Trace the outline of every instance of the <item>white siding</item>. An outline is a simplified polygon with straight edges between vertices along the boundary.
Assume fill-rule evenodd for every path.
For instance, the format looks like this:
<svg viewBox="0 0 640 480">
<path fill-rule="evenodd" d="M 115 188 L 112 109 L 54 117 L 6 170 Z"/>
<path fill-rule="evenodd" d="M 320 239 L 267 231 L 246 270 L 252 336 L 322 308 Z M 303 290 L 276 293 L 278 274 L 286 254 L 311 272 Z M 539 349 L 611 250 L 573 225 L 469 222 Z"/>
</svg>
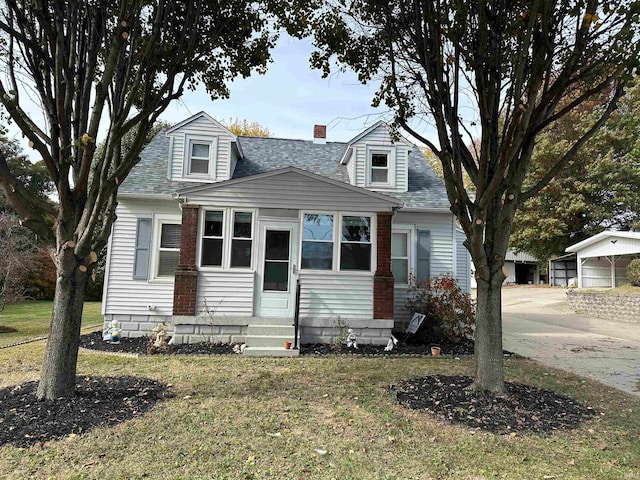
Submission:
<svg viewBox="0 0 640 480">
<path fill-rule="evenodd" d="M 456 271 L 454 263 L 454 254 L 455 242 L 453 238 L 452 217 L 451 213 L 421 213 L 401 210 L 393 217 L 393 224 L 411 225 L 415 225 L 417 229 L 430 231 L 431 237 L 430 276 L 454 275 Z"/>
<path fill-rule="evenodd" d="M 251 208 L 279 208 L 286 209 L 294 206 L 299 209 L 318 210 L 343 210 L 368 212 L 379 211 L 391 211 L 391 205 L 383 198 L 378 199 L 350 188 L 319 181 L 313 178 L 294 172 L 289 172 L 281 174 L 243 181 L 187 194 L 189 202 L 226 207 Z"/>
<path fill-rule="evenodd" d="M 197 313 L 204 313 L 208 309 L 211 314 L 248 315 L 253 315 L 253 296 L 254 272 L 235 272 L 226 270 L 219 272 L 201 271 L 198 276 Z"/>
<path fill-rule="evenodd" d="M 611 257 L 603 257 L 598 258 L 578 258 L 578 263 L 581 267 L 582 284 L 581 288 L 612 288 L 612 274 Z M 615 257 L 615 287 L 618 287 L 626 283 L 626 269 L 633 257 L 630 256 L 621 258 Z"/>
<path fill-rule="evenodd" d="M 355 186 L 366 187 L 367 146 L 381 146 L 386 147 L 395 146 L 395 179 L 396 183 L 395 188 L 388 188 L 383 190 L 407 192 L 408 188 L 408 155 L 410 147 L 402 143 L 394 144 L 385 126 L 380 126 L 371 132 L 363 137 L 353 144 L 354 151 L 354 155 L 350 162 L 355 164 L 350 167 L 354 173 L 349 172 L 349 176 Z"/>
<path fill-rule="evenodd" d="M 617 237 L 609 236 L 611 237 L 606 237 L 599 241 L 580 250 L 578 253 L 581 257 L 594 257 L 612 255 L 619 255 L 640 253 L 640 239 Z M 611 242 L 615 240 L 615 244 Z"/>
<path fill-rule="evenodd" d="M 464 232 L 460 230 L 456 230 L 456 278 L 461 289 L 467 293 L 471 292 L 470 277 L 471 266 L 470 263 L 470 255 L 464 245 L 464 241 L 466 240 L 466 236 Z"/>
<path fill-rule="evenodd" d="M 394 316 L 395 324 L 404 323 L 410 321 L 410 317 L 409 312 L 405 310 L 405 306 L 407 295 L 407 286 L 403 285 L 396 284 L 394 288 Z"/>
<path fill-rule="evenodd" d="M 135 244 L 137 218 L 151 218 L 153 213 L 180 215 L 179 205 L 175 202 L 122 200 L 117 208 L 117 219 L 113 227 L 111 244 L 109 254 L 109 269 L 106 273 L 107 281 L 104 298 L 105 308 L 105 314 L 120 314 L 171 315 L 173 302 L 173 282 L 168 283 L 150 282 L 146 280 L 136 280 L 132 279 Z M 147 308 L 148 303 L 155 305 L 155 310 L 150 312 Z"/>
<path fill-rule="evenodd" d="M 185 139 L 188 136 L 207 137 L 217 139 L 217 150 L 215 153 L 215 162 L 216 168 L 215 177 L 215 181 L 221 181 L 229 179 L 232 167 L 231 150 L 231 143 L 233 138 L 226 129 L 204 117 L 199 117 L 169 134 L 173 138 L 172 145 L 172 149 L 170 153 L 171 169 L 171 179 L 178 180 L 183 178 L 183 174 Z"/>
<path fill-rule="evenodd" d="M 373 275 L 360 275 L 320 273 L 300 273 L 299 276 L 301 288 L 300 305 L 300 317 L 307 317 L 340 316 L 352 318 L 373 318 Z"/>
</svg>

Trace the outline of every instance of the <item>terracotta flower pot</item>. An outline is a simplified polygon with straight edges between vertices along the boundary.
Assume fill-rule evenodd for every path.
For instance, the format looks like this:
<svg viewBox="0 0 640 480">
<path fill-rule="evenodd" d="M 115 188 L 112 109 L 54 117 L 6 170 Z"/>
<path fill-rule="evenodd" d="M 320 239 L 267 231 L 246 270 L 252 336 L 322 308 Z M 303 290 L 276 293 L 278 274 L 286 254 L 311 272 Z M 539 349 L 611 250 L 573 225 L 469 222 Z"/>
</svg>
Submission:
<svg viewBox="0 0 640 480">
<path fill-rule="evenodd" d="M 431 348 L 431 352 L 432 356 L 439 356 L 441 352 L 441 348 L 436 346 L 432 346 Z"/>
<path fill-rule="evenodd" d="M 284 344 L 284 348 L 287 350 L 291 349 L 292 344 L 293 343 L 289 341 L 285 341 Z"/>
</svg>

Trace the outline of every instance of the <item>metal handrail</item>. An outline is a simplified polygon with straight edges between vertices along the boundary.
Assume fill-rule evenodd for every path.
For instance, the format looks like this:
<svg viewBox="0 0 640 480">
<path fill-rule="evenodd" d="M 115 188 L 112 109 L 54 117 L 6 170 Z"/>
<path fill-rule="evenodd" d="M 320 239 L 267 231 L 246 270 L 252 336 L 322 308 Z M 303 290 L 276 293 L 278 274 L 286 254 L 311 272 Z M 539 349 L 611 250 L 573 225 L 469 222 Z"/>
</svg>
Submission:
<svg viewBox="0 0 640 480">
<path fill-rule="evenodd" d="M 296 281 L 296 294 L 295 301 L 294 324 L 294 344 L 293 348 L 297 350 L 299 346 L 298 343 L 299 317 L 300 299 L 300 294 L 301 290 L 299 277 Z"/>
</svg>

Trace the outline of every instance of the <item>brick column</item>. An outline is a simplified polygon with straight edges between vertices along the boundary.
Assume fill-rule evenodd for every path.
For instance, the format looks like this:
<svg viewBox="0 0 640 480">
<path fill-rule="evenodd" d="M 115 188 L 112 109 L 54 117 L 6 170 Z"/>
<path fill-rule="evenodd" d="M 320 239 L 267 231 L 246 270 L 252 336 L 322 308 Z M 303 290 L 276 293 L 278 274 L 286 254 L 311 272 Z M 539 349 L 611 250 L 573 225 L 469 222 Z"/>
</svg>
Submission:
<svg viewBox="0 0 640 480">
<path fill-rule="evenodd" d="M 182 205 L 182 220 L 180 250 L 179 262 L 175 274 L 173 309 L 173 315 L 195 316 L 196 312 L 197 282 L 198 273 L 196 263 L 197 232 L 199 207 L 198 205 L 185 205 Z"/>
<path fill-rule="evenodd" d="M 391 256 L 392 214 L 377 213 L 377 268 L 374 277 L 374 319 L 394 319 L 394 281 L 391 269 Z"/>
</svg>

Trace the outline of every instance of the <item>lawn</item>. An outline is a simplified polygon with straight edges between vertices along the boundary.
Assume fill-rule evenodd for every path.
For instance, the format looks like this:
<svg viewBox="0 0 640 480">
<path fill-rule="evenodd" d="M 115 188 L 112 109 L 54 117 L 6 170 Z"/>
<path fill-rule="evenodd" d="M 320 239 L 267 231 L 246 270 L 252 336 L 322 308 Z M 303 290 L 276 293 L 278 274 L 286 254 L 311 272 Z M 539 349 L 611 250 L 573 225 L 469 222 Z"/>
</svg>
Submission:
<svg viewBox="0 0 640 480">
<path fill-rule="evenodd" d="M 16 304 L 6 306 L 4 310 L 0 313 L 0 347 L 36 337 L 45 336 L 48 334 L 53 303 L 50 301 L 27 301 Z M 100 312 L 101 302 L 85 302 L 82 324 L 83 327 L 94 325 L 102 325 L 103 318 Z"/>
<path fill-rule="evenodd" d="M 80 375 L 140 375 L 167 382 L 172 396 L 138 419 L 22 449 L 11 446 L 0 447 L 0 478 L 92 479 L 96 478 L 225 479 L 640 479 L 640 399 L 562 371 L 548 369 L 528 360 L 513 358 L 505 359 L 507 379 L 547 388 L 572 396 L 595 409 L 597 415 L 574 431 L 560 431 L 547 435 L 495 435 L 452 426 L 419 411 L 408 410 L 398 406 L 388 386 L 409 378 L 435 373 L 472 374 L 473 359 L 348 357 L 280 359 L 261 359 L 232 356 L 207 357 L 165 356 L 130 358 L 81 351 L 78 366 Z M 0 351 L 0 361 L 5 367 L 0 382 L 0 388 L 37 378 L 45 342 L 37 342 Z"/>
</svg>

